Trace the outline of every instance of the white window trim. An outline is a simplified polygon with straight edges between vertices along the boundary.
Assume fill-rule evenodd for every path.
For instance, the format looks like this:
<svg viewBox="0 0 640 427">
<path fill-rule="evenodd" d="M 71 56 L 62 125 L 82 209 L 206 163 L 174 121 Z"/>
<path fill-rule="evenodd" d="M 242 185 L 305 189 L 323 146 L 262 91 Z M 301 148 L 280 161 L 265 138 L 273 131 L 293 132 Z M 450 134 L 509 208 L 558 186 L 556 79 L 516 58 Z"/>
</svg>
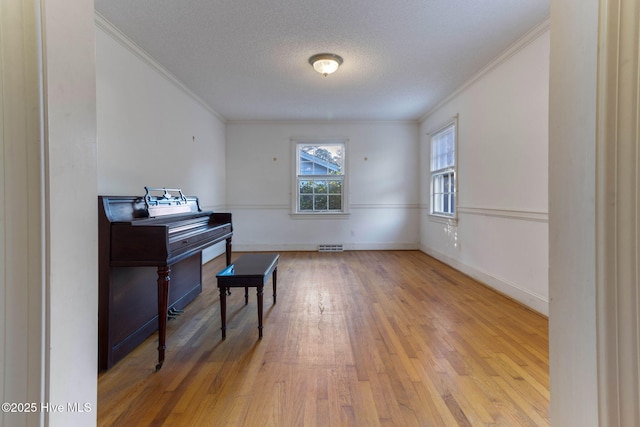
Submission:
<svg viewBox="0 0 640 427">
<path fill-rule="evenodd" d="M 292 161 L 291 188 L 291 208 L 290 217 L 293 219 L 309 219 L 313 220 L 324 219 L 345 219 L 350 217 L 348 198 L 349 179 L 348 148 L 349 138 L 339 137 L 333 138 L 291 138 Z M 343 177 L 342 211 L 338 212 L 331 212 L 327 211 L 317 212 L 302 212 L 298 211 L 298 145 L 320 145 L 341 144 L 345 147 L 343 153 L 345 170 Z"/>
<path fill-rule="evenodd" d="M 429 217 L 431 221 L 457 225 L 458 215 L 459 196 L 458 187 L 458 137 L 459 133 L 458 118 L 457 114 L 431 131 L 427 133 L 429 140 L 428 144 L 429 150 L 428 156 L 429 180 L 429 199 L 428 203 L 429 207 Z M 454 164 L 453 168 L 448 168 L 431 171 L 432 149 L 432 137 L 452 125 L 455 127 L 454 158 Z M 434 182 L 433 177 L 437 174 L 441 174 L 448 170 L 453 171 L 454 177 L 454 193 L 455 197 L 454 208 L 454 214 L 451 215 L 433 211 L 433 188 Z"/>
</svg>

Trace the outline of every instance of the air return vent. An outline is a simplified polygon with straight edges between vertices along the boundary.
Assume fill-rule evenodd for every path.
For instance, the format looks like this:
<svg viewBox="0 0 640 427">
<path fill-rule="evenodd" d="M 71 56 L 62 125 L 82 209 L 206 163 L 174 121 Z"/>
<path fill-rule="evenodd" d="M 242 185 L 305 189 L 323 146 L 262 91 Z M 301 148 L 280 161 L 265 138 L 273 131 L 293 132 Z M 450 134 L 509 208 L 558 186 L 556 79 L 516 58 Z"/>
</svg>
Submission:
<svg viewBox="0 0 640 427">
<path fill-rule="evenodd" d="M 320 244 L 318 247 L 318 251 L 321 252 L 343 252 L 343 245 L 341 244 Z"/>
</svg>

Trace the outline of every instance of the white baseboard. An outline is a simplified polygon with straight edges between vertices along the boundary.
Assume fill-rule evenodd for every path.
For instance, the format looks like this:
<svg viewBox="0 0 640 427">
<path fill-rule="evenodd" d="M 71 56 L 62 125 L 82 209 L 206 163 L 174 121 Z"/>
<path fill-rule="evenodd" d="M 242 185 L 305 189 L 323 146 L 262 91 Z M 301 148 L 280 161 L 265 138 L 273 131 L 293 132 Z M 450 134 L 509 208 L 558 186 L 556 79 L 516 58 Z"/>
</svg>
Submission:
<svg viewBox="0 0 640 427">
<path fill-rule="evenodd" d="M 320 242 L 316 243 L 303 243 L 281 244 L 233 244 L 233 252 L 251 252 L 288 251 L 318 251 L 318 244 L 335 244 L 333 243 L 343 244 L 344 250 L 419 250 L 419 245 L 416 243 L 386 243 L 382 242 L 376 243 L 358 243 L 328 242 Z"/>
<path fill-rule="evenodd" d="M 492 275 L 465 264 L 457 260 L 425 246 L 421 246 L 420 250 L 425 253 L 454 268 L 471 277 L 481 283 L 492 288 L 501 293 L 519 302 L 537 312 L 548 317 L 549 313 L 549 299 L 525 289 L 518 285 L 496 277 Z"/>
</svg>

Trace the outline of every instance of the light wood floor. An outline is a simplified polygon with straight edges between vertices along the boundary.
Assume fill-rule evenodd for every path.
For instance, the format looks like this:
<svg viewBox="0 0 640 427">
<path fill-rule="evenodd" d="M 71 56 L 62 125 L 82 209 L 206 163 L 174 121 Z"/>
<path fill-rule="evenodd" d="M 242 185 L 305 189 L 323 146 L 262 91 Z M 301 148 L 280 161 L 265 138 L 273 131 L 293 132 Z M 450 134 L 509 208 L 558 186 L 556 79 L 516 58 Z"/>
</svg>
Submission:
<svg viewBox="0 0 640 427">
<path fill-rule="evenodd" d="M 155 373 L 157 337 L 153 336 L 98 380 L 98 420 L 100 426 L 494 426 L 549 426 L 548 335 L 547 319 L 492 291 L 418 251 L 355 251 L 342 253 L 282 252 L 278 269 L 278 304 L 272 305 L 270 281 L 265 288 L 264 338 L 258 341 L 255 289 L 250 289 L 249 306 L 244 306 L 244 291 L 236 288 L 228 299 L 226 340 L 221 342 L 219 298 L 214 276 L 223 266 L 222 256 L 204 266 L 204 291 L 178 320 L 169 321 L 167 357 L 163 368 Z"/>
</svg>

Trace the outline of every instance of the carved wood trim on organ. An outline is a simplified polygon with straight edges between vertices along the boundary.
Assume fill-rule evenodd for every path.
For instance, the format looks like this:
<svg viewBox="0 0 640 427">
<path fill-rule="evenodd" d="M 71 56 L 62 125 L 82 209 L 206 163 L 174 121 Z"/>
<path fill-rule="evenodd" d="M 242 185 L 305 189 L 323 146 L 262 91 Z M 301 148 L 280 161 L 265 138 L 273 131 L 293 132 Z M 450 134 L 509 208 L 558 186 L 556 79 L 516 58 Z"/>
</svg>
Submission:
<svg viewBox="0 0 640 427">
<path fill-rule="evenodd" d="M 162 209 L 163 215 L 149 216 L 149 209 L 144 197 L 134 196 L 98 196 L 99 224 L 99 370 L 105 370 L 110 368 L 154 332 L 159 329 L 159 341 L 158 368 L 163 365 L 164 355 L 167 308 L 182 309 L 202 291 L 201 278 L 202 250 L 218 242 L 226 241 L 226 262 L 230 265 L 232 229 L 231 214 L 201 211 L 197 197 L 182 196 L 184 201 L 174 213 L 169 209 Z M 158 318 L 158 312 L 164 312 L 163 320 Z M 168 272 L 167 280 L 159 281 Z M 167 294 L 163 296 L 163 287 Z"/>
</svg>

